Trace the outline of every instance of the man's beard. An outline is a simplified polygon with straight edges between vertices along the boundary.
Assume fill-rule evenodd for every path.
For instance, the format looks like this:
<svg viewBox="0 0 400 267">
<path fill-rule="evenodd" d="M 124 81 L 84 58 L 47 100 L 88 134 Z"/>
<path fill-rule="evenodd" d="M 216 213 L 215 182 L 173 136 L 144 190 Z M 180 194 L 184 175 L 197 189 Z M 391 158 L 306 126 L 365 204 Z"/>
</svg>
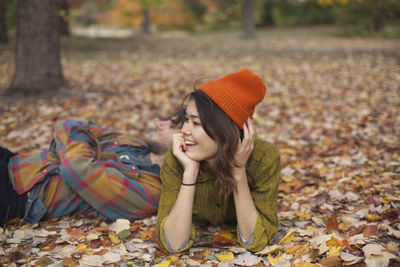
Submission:
<svg viewBox="0 0 400 267">
<path fill-rule="evenodd" d="M 150 152 L 155 154 L 158 155 L 164 154 L 170 149 L 162 145 L 158 142 L 151 140 L 146 140 L 146 142 L 148 145 Z"/>
</svg>

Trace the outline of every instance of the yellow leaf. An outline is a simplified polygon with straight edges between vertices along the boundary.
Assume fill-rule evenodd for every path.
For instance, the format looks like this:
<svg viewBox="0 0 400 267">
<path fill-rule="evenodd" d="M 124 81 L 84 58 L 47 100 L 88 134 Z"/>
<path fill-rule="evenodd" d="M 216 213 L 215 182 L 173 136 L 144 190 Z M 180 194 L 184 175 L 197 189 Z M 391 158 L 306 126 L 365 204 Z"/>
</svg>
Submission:
<svg viewBox="0 0 400 267">
<path fill-rule="evenodd" d="M 341 246 L 343 245 L 341 241 L 334 237 L 331 238 L 331 239 L 326 242 L 326 245 L 330 247 L 333 246 Z"/>
<path fill-rule="evenodd" d="M 381 219 L 381 216 L 377 214 L 374 214 L 370 213 L 366 215 L 365 218 L 370 221 L 377 221 Z"/>
<path fill-rule="evenodd" d="M 287 244 L 293 241 L 294 240 L 294 236 L 293 233 L 291 233 L 287 235 L 283 238 L 282 239 L 280 242 L 280 244 Z"/>
<path fill-rule="evenodd" d="M 274 257 L 270 254 L 269 253 L 267 257 L 269 261 L 273 264 L 277 263 L 280 259 L 281 261 L 282 255 L 281 257 L 281 253 L 280 251 L 276 257 Z"/>
<path fill-rule="evenodd" d="M 328 168 L 324 165 L 319 171 L 320 176 L 326 176 L 324 175 L 328 172 Z"/>
<path fill-rule="evenodd" d="M 291 177 L 286 176 L 282 176 L 282 180 L 285 182 L 289 183 L 293 181 L 293 178 Z"/>
<path fill-rule="evenodd" d="M 291 266 L 294 267 L 315 267 L 319 266 L 319 265 L 311 263 L 309 263 L 305 261 L 299 263 L 297 263 Z"/>
<path fill-rule="evenodd" d="M 386 246 L 388 249 L 394 252 L 397 251 L 399 244 L 396 243 L 391 241 L 392 242 L 389 242 Z"/>
<path fill-rule="evenodd" d="M 117 234 L 114 232 L 110 232 L 109 235 L 109 237 L 112 243 L 116 244 L 120 243 L 120 241 Z"/>
<path fill-rule="evenodd" d="M 293 212 L 295 213 L 294 214 L 298 217 L 298 219 L 303 221 L 310 220 L 312 216 L 312 214 L 313 213 L 304 211 L 298 210 L 297 210 Z"/>
<path fill-rule="evenodd" d="M 345 222 L 339 224 L 338 228 L 343 231 L 348 231 L 352 226 L 351 222 L 347 221 L 343 221 Z"/>
<path fill-rule="evenodd" d="M 297 161 L 293 164 L 294 168 L 299 169 L 303 169 L 304 167 L 303 161 L 297 160 L 299 161 Z"/>
<path fill-rule="evenodd" d="M 229 251 L 230 252 L 221 252 L 220 254 L 216 255 L 216 258 L 220 261 L 224 262 L 228 261 L 232 261 L 234 259 L 234 255 L 233 253 Z"/>
<path fill-rule="evenodd" d="M 169 260 L 165 261 L 165 262 L 158 265 L 160 267 L 168 267 L 169 266 L 171 261 Z"/>
<path fill-rule="evenodd" d="M 286 249 L 285 252 L 285 253 L 293 255 L 302 255 L 308 253 L 309 250 L 308 245 L 309 244 L 298 244 L 300 245 L 295 245 Z"/>
<path fill-rule="evenodd" d="M 340 246 L 331 246 L 329 249 L 328 253 L 327 251 L 327 257 L 331 257 L 333 256 L 338 257 L 340 254 L 342 247 Z"/>
<path fill-rule="evenodd" d="M 87 248 L 87 245 L 83 243 L 79 243 L 81 244 L 77 244 L 76 247 L 77 250 L 83 250 Z"/>
<path fill-rule="evenodd" d="M 307 225 L 306 231 L 312 231 L 316 230 L 316 227 L 309 225 L 308 227 Z"/>
</svg>

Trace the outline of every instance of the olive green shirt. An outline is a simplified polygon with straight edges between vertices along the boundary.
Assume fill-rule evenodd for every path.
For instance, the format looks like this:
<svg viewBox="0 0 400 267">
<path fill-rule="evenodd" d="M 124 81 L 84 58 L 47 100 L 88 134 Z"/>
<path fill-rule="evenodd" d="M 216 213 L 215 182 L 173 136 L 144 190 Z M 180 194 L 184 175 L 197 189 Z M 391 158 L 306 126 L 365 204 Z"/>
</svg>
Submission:
<svg viewBox="0 0 400 267">
<path fill-rule="evenodd" d="M 267 245 L 278 228 L 277 207 L 277 198 L 281 167 L 279 152 L 275 146 L 267 141 L 257 138 L 255 142 L 254 149 L 249 158 L 247 165 L 247 171 L 254 179 L 254 185 L 250 186 L 251 193 L 258 215 L 256 225 L 252 237 L 252 242 L 245 244 L 240 237 L 238 229 L 237 232 L 238 241 L 248 250 L 254 252 L 260 251 Z M 200 224 L 210 224 L 215 225 L 236 222 L 236 215 L 233 197 L 232 195 L 226 199 L 220 196 L 215 185 L 215 177 L 207 170 L 200 169 L 195 190 L 193 209 L 193 223 Z M 166 156 L 161 171 L 161 176 L 162 186 L 157 219 L 156 230 L 160 246 L 170 252 L 164 233 L 164 223 L 175 203 L 180 189 L 184 170 L 182 165 L 170 150 Z M 181 250 L 185 250 L 189 248 L 193 245 L 196 235 L 196 230 L 192 223 L 192 233 L 190 239 Z"/>
</svg>

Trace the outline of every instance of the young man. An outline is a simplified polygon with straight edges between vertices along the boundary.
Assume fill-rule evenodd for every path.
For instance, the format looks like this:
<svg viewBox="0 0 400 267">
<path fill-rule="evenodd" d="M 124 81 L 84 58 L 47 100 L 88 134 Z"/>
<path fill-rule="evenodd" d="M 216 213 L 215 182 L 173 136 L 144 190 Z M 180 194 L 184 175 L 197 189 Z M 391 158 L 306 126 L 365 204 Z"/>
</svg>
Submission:
<svg viewBox="0 0 400 267">
<path fill-rule="evenodd" d="M 178 122 L 172 119 L 158 122 L 155 131 L 146 142 L 115 132 L 111 132 L 104 128 L 89 121 L 67 120 L 57 122 L 54 131 L 49 150 L 28 154 L 14 154 L 7 149 L 0 147 L 0 226 L 16 217 L 21 218 L 25 223 L 34 224 L 41 220 L 54 218 L 74 213 L 96 213 L 107 219 L 114 220 L 118 218 L 137 219 L 156 212 L 161 188 L 159 176 L 161 163 L 165 154 L 172 142 L 172 134 L 179 132 Z"/>
</svg>

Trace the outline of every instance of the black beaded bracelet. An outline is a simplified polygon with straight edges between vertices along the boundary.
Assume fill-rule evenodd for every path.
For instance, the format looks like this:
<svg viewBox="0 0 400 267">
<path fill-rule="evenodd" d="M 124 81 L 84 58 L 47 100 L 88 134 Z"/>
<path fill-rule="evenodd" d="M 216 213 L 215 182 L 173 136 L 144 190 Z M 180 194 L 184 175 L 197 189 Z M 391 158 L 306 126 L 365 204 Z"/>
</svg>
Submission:
<svg viewBox="0 0 400 267">
<path fill-rule="evenodd" d="M 196 183 L 188 184 L 182 182 L 181 184 L 185 186 L 192 186 L 196 185 Z"/>
</svg>

